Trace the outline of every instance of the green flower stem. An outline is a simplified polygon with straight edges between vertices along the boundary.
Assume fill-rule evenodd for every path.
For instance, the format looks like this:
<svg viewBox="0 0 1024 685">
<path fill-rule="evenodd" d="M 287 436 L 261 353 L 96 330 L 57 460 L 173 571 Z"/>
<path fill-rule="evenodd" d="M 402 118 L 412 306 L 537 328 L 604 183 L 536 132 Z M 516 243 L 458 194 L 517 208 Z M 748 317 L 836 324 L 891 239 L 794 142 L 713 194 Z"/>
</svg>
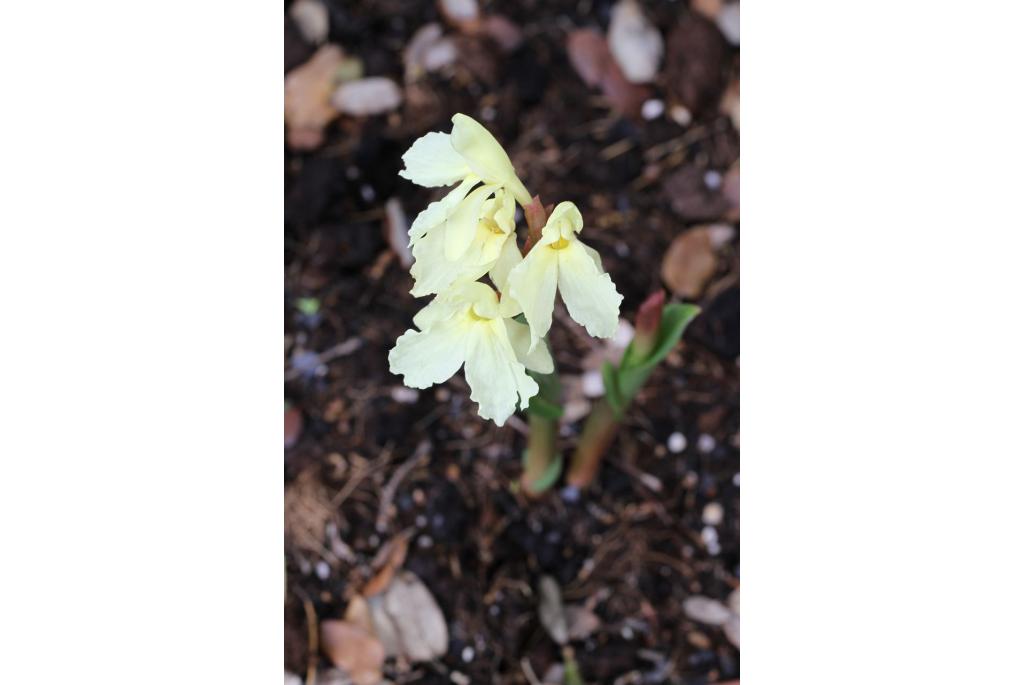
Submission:
<svg viewBox="0 0 1024 685">
<path fill-rule="evenodd" d="M 556 441 L 557 435 L 557 421 L 545 418 L 532 413 L 529 417 L 529 433 L 525 469 L 521 477 L 521 484 L 524 492 L 530 495 L 537 495 L 544 490 L 544 481 L 548 480 L 545 476 L 561 458 L 557 451 Z"/>
<path fill-rule="evenodd" d="M 532 398 L 528 411 L 529 417 L 529 434 L 527 448 L 524 454 L 524 471 L 521 477 L 521 485 L 525 493 L 532 496 L 537 495 L 549 488 L 557 479 L 561 473 L 563 460 L 557 447 L 558 427 L 561 414 L 561 387 L 557 372 L 545 375 L 531 373 L 532 377 L 536 380 L 540 389 L 538 394 Z"/>
<path fill-rule="evenodd" d="M 601 399 L 593 409 L 585 424 L 577 447 L 573 455 L 567 479 L 568 485 L 581 489 L 587 487 L 596 475 L 602 458 L 614 439 L 620 423 L 614 411 L 606 399 Z"/>
<path fill-rule="evenodd" d="M 567 484 L 581 490 L 589 485 L 596 476 L 602 457 L 612 444 L 624 413 L 657 366 L 679 341 L 687 326 L 699 312 L 699 308 L 693 305 L 675 304 L 663 306 L 663 293 L 654 293 L 642 306 L 637 319 L 636 336 L 624 352 L 621 360 L 617 366 L 605 362 L 602 372 L 605 388 L 605 396 L 595 407 L 585 424 L 567 475 Z"/>
</svg>

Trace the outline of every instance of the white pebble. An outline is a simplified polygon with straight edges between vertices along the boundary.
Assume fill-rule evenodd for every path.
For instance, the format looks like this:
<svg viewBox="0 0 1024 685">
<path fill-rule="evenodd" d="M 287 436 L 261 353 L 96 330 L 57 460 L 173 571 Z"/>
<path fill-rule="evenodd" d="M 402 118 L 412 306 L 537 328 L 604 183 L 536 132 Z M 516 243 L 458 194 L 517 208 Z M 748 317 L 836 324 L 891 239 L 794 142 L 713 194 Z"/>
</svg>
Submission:
<svg viewBox="0 0 1024 685">
<path fill-rule="evenodd" d="M 592 370 L 584 373 L 582 377 L 582 391 L 585 396 L 591 398 L 595 398 L 603 396 L 605 392 L 602 375 L 599 370 Z"/>
<path fill-rule="evenodd" d="M 701 434 L 698 439 L 697 449 L 703 453 L 710 453 L 716 448 L 716 442 L 714 438 L 707 434 Z"/>
<path fill-rule="evenodd" d="M 318 578 L 322 580 L 326 580 L 330 574 L 330 570 L 329 566 L 326 562 L 321 560 L 316 563 L 315 568 L 315 572 Z"/>
<path fill-rule="evenodd" d="M 680 432 L 674 432 L 669 437 L 667 443 L 667 447 L 670 452 L 677 454 L 685 450 L 687 446 L 687 441 L 685 436 Z"/>
<path fill-rule="evenodd" d="M 716 502 L 709 502 L 704 508 L 702 514 L 702 519 L 705 524 L 712 526 L 717 526 L 723 521 L 724 515 L 724 509 L 720 503 Z"/>
<path fill-rule="evenodd" d="M 469 646 L 465 646 L 461 653 L 461 657 L 464 662 L 467 663 L 471 662 L 473 660 L 475 653 L 473 648 Z"/>
<path fill-rule="evenodd" d="M 735 486 L 740 487 L 740 472 L 737 472 L 732 479 Z"/>
<path fill-rule="evenodd" d="M 643 103 L 641 112 L 644 119 L 647 120 L 652 120 L 661 116 L 665 110 L 665 106 L 663 101 L 658 99 L 649 99 Z"/>
<path fill-rule="evenodd" d="M 681 105 L 674 105 L 670 111 L 670 116 L 679 126 L 687 126 L 692 120 L 692 115 L 689 110 Z"/>
<path fill-rule="evenodd" d="M 396 386 L 392 388 L 390 395 L 392 399 L 396 402 L 403 404 L 413 404 L 419 399 L 419 393 L 417 390 L 403 386 Z"/>
<path fill-rule="evenodd" d="M 740 45 L 740 6 L 738 2 L 723 5 L 716 18 L 716 23 L 729 43 L 733 45 Z"/>
<path fill-rule="evenodd" d="M 717 531 L 713 527 L 705 526 L 701 532 L 701 537 L 709 554 L 713 556 L 717 555 L 721 550 L 719 543 Z"/>
<path fill-rule="evenodd" d="M 708 170 L 704 175 L 704 184 L 710 189 L 714 190 L 720 188 L 722 181 L 722 177 L 721 173 L 715 170 Z"/>
</svg>

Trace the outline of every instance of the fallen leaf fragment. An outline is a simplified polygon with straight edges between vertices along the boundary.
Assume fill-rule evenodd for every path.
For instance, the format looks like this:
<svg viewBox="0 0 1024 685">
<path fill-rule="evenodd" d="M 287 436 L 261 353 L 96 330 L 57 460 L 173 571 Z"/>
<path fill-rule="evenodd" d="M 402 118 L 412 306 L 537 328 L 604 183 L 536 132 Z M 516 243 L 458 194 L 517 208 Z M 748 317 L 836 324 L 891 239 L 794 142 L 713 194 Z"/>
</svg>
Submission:
<svg viewBox="0 0 1024 685">
<path fill-rule="evenodd" d="M 603 36 L 597 31 L 593 29 L 578 29 L 569 33 L 567 41 L 567 50 L 570 62 L 577 73 L 587 86 L 594 87 L 599 85 L 604 74 L 608 68 L 608 63 L 611 53 Z"/>
<path fill-rule="evenodd" d="M 288 407 L 284 413 L 284 448 L 287 449 L 295 445 L 301 435 L 303 427 L 303 417 L 301 411 L 295 407 Z"/>
<path fill-rule="evenodd" d="M 727 44 L 718 28 L 702 16 L 695 14 L 683 15 L 677 27 L 668 36 L 665 66 L 667 86 L 674 99 L 696 117 L 700 117 L 716 107 L 725 84 L 725 72 L 729 62 L 729 53 Z"/>
<path fill-rule="evenodd" d="M 662 37 L 657 29 L 645 15 L 642 8 L 636 0 L 620 0 L 612 7 L 608 36 L 608 44 L 612 54 L 627 80 L 632 83 L 648 83 L 656 78 L 664 49 Z"/>
<path fill-rule="evenodd" d="M 629 82 L 613 56 L 603 35 L 595 29 L 576 29 L 569 33 L 567 41 L 567 50 L 570 61 L 576 71 L 589 87 L 599 87 L 611 107 L 622 114 L 633 117 L 639 117 L 643 104 L 649 97 L 651 92 L 649 88 Z"/>
<path fill-rule="evenodd" d="M 519 26 L 503 15 L 489 15 L 483 20 L 481 31 L 494 40 L 503 52 L 510 53 L 516 50 L 523 43 L 523 33 Z"/>
<path fill-rule="evenodd" d="M 722 178 L 719 172 L 706 170 L 693 166 L 685 166 L 666 178 L 663 184 L 663 191 L 675 213 L 685 222 L 717 221 L 730 207 L 730 203 L 724 196 L 722 190 Z"/>
<path fill-rule="evenodd" d="M 320 626 L 320 639 L 322 649 L 334 665 L 346 671 L 356 685 L 377 685 L 383 678 L 381 670 L 385 657 L 384 647 L 379 640 L 361 627 L 344 620 L 324 620 Z"/>
<path fill-rule="evenodd" d="M 565 606 L 565 615 L 567 623 L 567 631 L 569 640 L 581 640 L 588 637 L 599 629 L 601 625 L 601 620 L 594 612 L 584 606 L 576 605 Z"/>
<path fill-rule="evenodd" d="M 338 111 L 330 100 L 335 88 L 335 73 L 345 57 L 341 48 L 335 45 L 324 45 L 307 62 L 288 73 L 285 79 L 285 120 L 288 131 L 287 139 L 290 146 L 295 149 L 314 149 L 323 142 L 323 129 L 338 115 Z"/>
<path fill-rule="evenodd" d="M 405 561 L 408 548 L 409 536 L 405 534 L 400 534 L 383 546 L 377 554 L 372 565 L 379 570 L 361 591 L 364 596 L 370 597 L 388 589 L 396 572 Z"/>
<path fill-rule="evenodd" d="M 557 582 L 553 577 L 546 575 L 541 577 L 538 588 L 539 594 L 539 601 L 538 612 L 541 623 L 555 642 L 560 645 L 565 645 L 569 639 L 569 629 L 565 609 L 562 602 L 560 589 Z"/>
<path fill-rule="evenodd" d="M 714 275 L 717 265 L 716 250 L 729 241 L 734 236 L 734 228 L 725 224 L 718 224 L 709 226 L 699 226 L 689 230 L 676 237 L 670 245 L 662 261 L 661 272 L 662 279 L 676 295 L 686 299 L 694 299 L 702 293 L 709 279 Z"/>
<path fill-rule="evenodd" d="M 400 200 L 396 197 L 392 197 L 385 204 L 385 230 L 387 239 L 392 250 L 396 255 L 404 268 L 409 269 L 413 262 L 413 256 L 409 247 L 409 237 L 408 233 L 409 223 Z"/>
<path fill-rule="evenodd" d="M 368 77 L 342 83 L 331 98 L 331 103 L 338 111 L 354 116 L 367 116 L 379 114 L 396 109 L 402 103 L 402 92 L 398 85 L 390 79 L 383 77 Z"/>
<path fill-rule="evenodd" d="M 739 78 L 734 78 L 729 85 L 722 97 L 720 104 L 719 111 L 729 117 L 737 131 L 740 130 L 740 83 Z"/>
</svg>

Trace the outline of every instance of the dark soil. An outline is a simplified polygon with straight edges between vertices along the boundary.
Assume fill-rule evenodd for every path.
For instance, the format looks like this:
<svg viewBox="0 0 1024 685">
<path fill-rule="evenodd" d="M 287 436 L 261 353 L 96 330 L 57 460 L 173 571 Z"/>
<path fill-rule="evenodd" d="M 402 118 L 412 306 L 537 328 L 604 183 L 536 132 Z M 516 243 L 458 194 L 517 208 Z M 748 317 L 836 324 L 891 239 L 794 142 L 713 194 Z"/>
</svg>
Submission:
<svg viewBox="0 0 1024 685">
<path fill-rule="evenodd" d="M 386 354 L 426 301 L 408 295 L 413 280 L 387 244 L 383 206 L 390 197 L 399 198 L 410 220 L 437 195 L 398 177 L 402 154 L 417 137 L 430 130 L 450 130 L 450 115 L 463 111 L 488 126 L 509 152 L 523 182 L 547 203 L 572 200 L 588 222 L 582 238 L 598 251 L 623 296 L 622 315 L 631 321 L 643 298 L 660 286 L 661 259 L 672 239 L 697 221 L 680 215 L 678 194 L 664 188 L 672 174 L 725 173 L 739 157 L 739 131 L 712 106 L 685 128 L 665 116 L 652 121 L 620 119 L 575 74 L 564 53 L 566 30 L 587 25 L 607 29 L 611 2 L 482 3 L 505 14 L 525 32 L 523 47 L 507 56 L 481 38 L 466 38 L 475 62 L 420 81 L 421 97 L 389 115 L 336 121 L 321 148 L 308 154 L 285 150 L 285 398 L 302 416 L 301 435 L 285 453 L 287 594 L 285 608 L 285 667 L 304 675 L 309 654 L 306 607 L 319 619 L 342 617 L 348 600 L 373 573 L 371 562 L 383 544 L 404 530 L 413 533 L 405 565 L 432 590 L 449 624 L 449 654 L 431 664 L 389 664 L 387 674 L 396 683 L 448 683 L 454 670 L 476 683 L 527 683 L 520 661 L 526 656 L 539 676 L 561 656 L 537 619 L 536 581 L 545 573 L 560 581 L 566 603 L 591 602 L 602 624 L 592 636 L 573 645 L 586 683 L 624 682 L 707 683 L 739 678 L 739 653 L 718 628 L 693 623 L 681 611 L 684 599 L 695 593 L 724 601 L 739 582 L 739 247 L 734 241 L 721 255 L 718 271 L 699 301 L 704 311 L 634 403 L 594 485 L 577 503 L 563 500 L 557 487 L 533 502 L 517 491 L 525 437 L 515 421 L 500 429 L 478 417 L 462 375 L 416 396 L 393 394 L 402 381 L 389 373 Z M 331 40 L 362 59 L 367 73 L 403 81 L 401 51 L 416 28 L 441 19 L 434 3 L 391 0 L 355 3 L 336 0 L 331 5 Z M 582 359 L 598 345 L 564 315 L 556 316 L 550 342 L 561 372 L 579 375 Z M 645 4 L 665 38 L 690 15 L 684 1 Z M 286 21 L 285 69 L 301 64 L 313 51 Z M 429 457 L 398 480 L 392 502 L 383 501 L 387 485 L 422 444 Z M 690 198 L 701 221 L 722 215 L 724 207 L 718 197 Z M 714 545 L 701 512 L 712 501 L 725 508 Z M 662 76 L 653 91 L 668 106 L 679 87 Z M 580 430 L 579 421 L 563 429 L 562 448 L 570 451 Z M 685 450 L 672 454 L 665 445 L 674 431 L 686 436 Z M 300 298 L 317 298 L 318 312 L 299 311 Z M 727 69 L 738 69 L 738 49 L 726 47 Z"/>
</svg>

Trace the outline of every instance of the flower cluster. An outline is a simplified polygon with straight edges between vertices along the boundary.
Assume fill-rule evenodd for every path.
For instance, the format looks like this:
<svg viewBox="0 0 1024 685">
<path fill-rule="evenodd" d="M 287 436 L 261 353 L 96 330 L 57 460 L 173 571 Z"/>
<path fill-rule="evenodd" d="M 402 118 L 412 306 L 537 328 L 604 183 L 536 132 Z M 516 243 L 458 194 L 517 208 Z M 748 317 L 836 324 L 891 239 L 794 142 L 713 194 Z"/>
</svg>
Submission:
<svg viewBox="0 0 1024 685">
<path fill-rule="evenodd" d="M 551 325 L 556 289 L 560 293 L 571 317 L 595 337 L 610 337 L 616 329 L 622 297 L 602 267 L 599 254 L 577 238 L 584 225 L 581 214 L 572 202 L 562 202 L 552 211 L 538 239 L 524 258 L 518 243 L 515 223 L 516 203 L 526 209 L 533 201 L 501 146 L 481 124 L 464 114 L 454 115 L 452 133 L 430 132 L 416 141 L 402 158 L 406 166 L 399 175 L 423 187 L 456 186 L 441 199 L 430 204 L 413 222 L 409 231 L 413 257 L 414 296 L 436 296 L 412 319 L 416 328 L 401 335 L 389 355 L 391 372 L 404 376 L 405 385 L 422 389 L 449 379 L 462 367 L 481 416 L 502 426 L 518 406 L 525 410 L 540 388 L 526 369 L 542 374 L 553 373 L 553 361 L 544 339 Z M 479 280 L 486 275 L 498 290 Z"/>
</svg>

